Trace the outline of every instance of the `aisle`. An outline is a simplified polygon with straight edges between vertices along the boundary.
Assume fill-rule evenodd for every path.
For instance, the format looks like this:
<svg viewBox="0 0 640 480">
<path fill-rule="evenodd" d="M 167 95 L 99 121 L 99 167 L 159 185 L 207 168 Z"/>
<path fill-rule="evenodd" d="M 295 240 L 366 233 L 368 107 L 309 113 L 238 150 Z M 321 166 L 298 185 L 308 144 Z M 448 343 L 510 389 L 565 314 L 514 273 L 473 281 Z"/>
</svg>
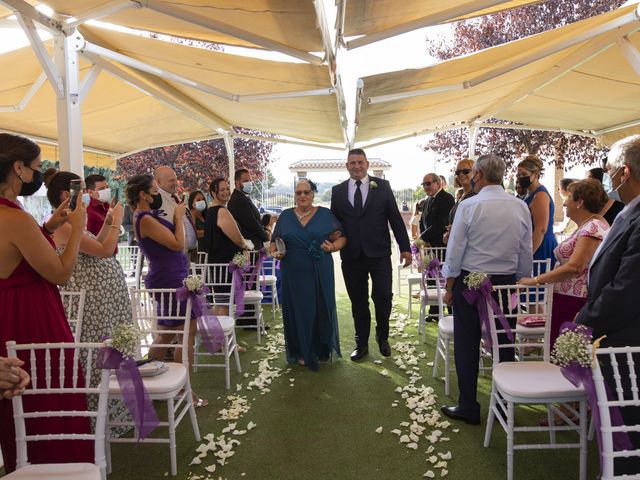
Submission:
<svg viewBox="0 0 640 480">
<path fill-rule="evenodd" d="M 356 365 L 347 358 L 352 348 L 353 331 L 346 294 L 338 294 L 338 303 L 342 347 L 345 357 L 322 366 L 319 372 L 311 372 L 302 367 L 286 365 L 283 353 L 272 353 L 270 362 L 268 352 L 255 350 L 255 332 L 242 332 L 239 339 L 251 350 L 241 356 L 246 375 L 232 375 L 232 384 L 241 386 L 239 391 L 223 391 L 222 371 L 202 372 L 193 375 L 194 389 L 211 401 L 211 405 L 198 411 L 201 433 L 216 441 L 230 422 L 219 419 L 221 410 L 229 405 L 228 394 L 232 398 L 245 397 L 250 408 L 225 435 L 225 441 L 235 437 L 232 456 L 221 466 L 211 451 L 198 464 L 188 466 L 199 453 L 188 422 L 181 425 L 178 434 L 178 478 L 203 479 L 317 480 L 329 478 L 340 479 L 421 479 L 430 470 L 436 478 L 467 479 L 506 479 L 505 435 L 495 430 L 491 448 L 482 448 L 488 391 L 490 387 L 489 377 L 480 380 L 481 402 L 483 406 L 483 425 L 479 427 L 453 423 L 449 428 L 428 427 L 417 443 L 417 449 L 408 448 L 392 430 L 399 429 L 404 435 L 410 422 L 410 412 L 396 389 L 409 385 L 409 375 L 395 363 L 401 356 L 397 349 L 397 341 L 409 348 L 417 339 L 414 324 L 407 325 L 404 338 L 398 336 L 391 339 L 394 355 L 384 361 L 374 348 L 367 361 Z M 109 478 L 115 480 L 135 478 L 154 479 L 168 478 L 168 447 L 157 445 L 117 446 L 113 448 L 114 472 Z M 516 452 L 516 478 L 529 480 L 575 478 L 577 474 L 577 452 L 572 451 Z M 429 324 L 427 346 L 418 345 L 415 354 L 419 374 L 424 376 L 414 383 L 433 386 L 436 408 L 452 400 L 444 397 L 442 381 L 430 377 L 436 331 L 435 324 Z M 258 388 L 246 389 L 250 382 L 255 381 L 260 359 L 267 377 L 274 375 L 268 391 L 262 394 Z M 426 437 L 435 429 L 442 431 L 441 436 L 451 440 L 435 442 L 433 451 L 427 453 L 430 442 Z M 589 453 L 590 479 L 595 475 L 598 459 L 592 444 Z M 517 418 L 538 419 L 540 411 L 519 411 Z M 270 331 L 272 341 L 281 330 L 275 324 Z M 204 468 L 216 464 L 215 472 L 209 474 Z M 256 426 L 243 434 L 250 422 Z M 457 395 L 454 376 L 453 399 Z M 383 433 L 375 433 L 380 426 Z"/>
</svg>

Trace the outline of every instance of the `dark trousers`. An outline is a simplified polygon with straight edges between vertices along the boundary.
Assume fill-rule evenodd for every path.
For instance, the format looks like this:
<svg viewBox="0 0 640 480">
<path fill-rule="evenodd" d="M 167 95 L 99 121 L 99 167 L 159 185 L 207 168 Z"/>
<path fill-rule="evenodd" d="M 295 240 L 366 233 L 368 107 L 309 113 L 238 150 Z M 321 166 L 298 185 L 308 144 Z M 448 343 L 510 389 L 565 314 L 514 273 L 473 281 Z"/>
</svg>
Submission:
<svg viewBox="0 0 640 480">
<path fill-rule="evenodd" d="M 454 354 L 459 392 L 458 405 L 463 415 L 471 419 L 479 419 L 480 413 L 480 405 L 477 399 L 477 382 L 479 370 L 479 351 L 481 336 L 481 329 L 479 315 L 475 306 L 469 304 L 464 298 L 462 292 L 467 288 L 463 282 L 464 278 L 469 272 L 464 271 L 456 279 L 453 286 L 453 298 L 452 302 L 454 322 Z M 490 276 L 493 285 L 507 285 L 515 283 L 515 275 Z M 499 361 L 513 361 L 515 357 L 514 349 L 500 349 Z M 498 336 L 499 343 L 512 343 L 507 339 L 505 333 Z M 515 328 L 516 319 L 507 317 L 512 328 Z M 508 302 L 504 301 L 503 305 L 508 305 Z M 498 329 L 502 328 L 498 323 Z"/>
<path fill-rule="evenodd" d="M 623 390 L 623 396 L 625 400 L 632 399 L 632 385 L 626 356 L 620 355 L 616 355 L 617 359 L 621 385 Z M 640 474 L 640 458 L 634 456 L 627 458 L 618 458 L 614 460 L 614 473 L 616 476 L 626 474 Z M 601 370 L 605 381 L 608 385 L 613 398 L 617 398 L 616 384 L 614 377 L 614 371 L 612 366 L 610 357 L 608 356 L 599 356 Z M 640 407 L 624 407 L 619 409 L 625 425 L 640 425 Z M 632 444 L 632 449 L 640 449 L 640 432 L 629 432 L 628 436 Z M 609 342 L 605 339 L 601 345 L 602 347 L 615 346 L 624 346 L 625 342 Z M 634 354 L 633 359 L 635 365 L 636 373 L 640 362 L 640 354 Z"/>
<path fill-rule="evenodd" d="M 361 255 L 357 260 L 343 260 L 341 266 L 345 283 L 352 307 L 352 315 L 354 320 L 356 345 L 360 347 L 367 347 L 370 332 L 371 318 L 369 307 L 369 277 L 371 277 L 372 285 L 371 297 L 374 303 L 376 322 L 376 338 L 378 342 L 387 340 L 389 333 L 389 320 L 392 304 L 392 268 L 390 256 L 371 258 Z"/>
</svg>

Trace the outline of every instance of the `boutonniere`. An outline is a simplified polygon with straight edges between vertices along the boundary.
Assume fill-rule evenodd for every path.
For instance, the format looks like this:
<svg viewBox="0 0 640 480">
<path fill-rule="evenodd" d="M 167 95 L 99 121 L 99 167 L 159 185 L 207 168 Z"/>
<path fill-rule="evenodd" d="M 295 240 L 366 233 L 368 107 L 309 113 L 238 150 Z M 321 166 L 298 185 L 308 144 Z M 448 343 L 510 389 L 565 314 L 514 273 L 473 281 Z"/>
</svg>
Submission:
<svg viewBox="0 0 640 480">
<path fill-rule="evenodd" d="M 369 183 L 369 187 L 372 189 L 374 189 L 378 187 L 378 184 L 373 180 L 372 179 Z"/>
</svg>

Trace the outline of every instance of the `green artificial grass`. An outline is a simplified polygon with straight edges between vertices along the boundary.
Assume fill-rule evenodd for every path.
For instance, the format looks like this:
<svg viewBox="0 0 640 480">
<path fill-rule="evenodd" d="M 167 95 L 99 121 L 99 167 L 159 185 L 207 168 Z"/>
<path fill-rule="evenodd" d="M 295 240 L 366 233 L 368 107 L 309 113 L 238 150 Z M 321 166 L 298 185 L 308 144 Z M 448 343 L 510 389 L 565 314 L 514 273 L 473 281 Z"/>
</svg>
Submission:
<svg viewBox="0 0 640 480">
<path fill-rule="evenodd" d="M 216 462 L 211 451 L 200 465 L 189 465 L 201 443 L 195 441 L 188 416 L 184 418 L 177 431 L 178 479 L 225 479 L 295 480 L 354 479 L 421 479 L 427 470 L 433 470 L 436 478 L 441 478 L 442 468 L 436 469 L 426 460 L 431 454 L 451 452 L 445 479 L 506 479 L 506 437 L 496 422 L 490 448 L 483 448 L 485 425 L 491 383 L 490 374 L 480 378 L 478 392 L 482 410 L 482 426 L 472 426 L 454 421 L 441 435 L 451 440 L 436 443 L 433 453 L 425 453 L 430 444 L 425 437 L 433 431 L 430 426 L 419 440 L 417 450 L 408 449 L 391 430 L 398 429 L 405 431 L 400 422 L 411 422 L 408 410 L 396 388 L 409 384 L 409 374 L 398 367 L 394 361 L 401 356 L 393 344 L 419 341 L 415 320 L 407 320 L 404 334 L 390 338 L 393 355 L 387 359 L 378 354 L 376 343 L 371 339 L 369 356 L 358 364 L 350 361 L 354 333 L 349 301 L 344 293 L 337 296 L 343 359 L 335 358 L 331 364 L 322 364 L 319 372 L 311 372 L 304 367 L 287 365 L 282 351 L 270 363 L 271 368 L 281 368 L 281 374 L 269 385 L 270 391 L 262 395 L 259 389 L 246 390 L 258 371 L 258 362 L 269 357 L 269 353 L 257 347 L 255 330 L 238 330 L 238 341 L 249 350 L 241 355 L 243 374 L 232 372 L 232 390 L 224 389 L 224 369 L 204 369 L 192 374 L 192 386 L 199 396 L 209 400 L 209 406 L 197 410 L 201 435 L 220 435 L 229 422 L 219 419 L 219 411 L 228 407 L 227 395 L 244 395 L 250 403 L 250 410 L 236 422 L 236 429 L 245 429 L 250 421 L 257 426 L 243 435 L 226 435 L 242 442 L 234 448 L 235 455 L 209 475 L 204 467 Z M 171 478 L 168 444 L 112 444 L 113 471 L 110 480 Z M 575 479 L 578 475 L 578 450 L 516 450 L 514 474 L 517 480 Z M 435 408 L 457 403 L 456 376 L 452 374 L 451 397 L 444 396 L 444 380 L 432 378 L 432 366 L 438 325 L 428 323 L 426 343 L 415 346 L 418 351 L 427 354 L 417 362 L 422 379 L 415 383 L 432 387 L 437 397 Z M 516 424 L 535 425 L 544 411 L 540 407 L 520 407 L 516 411 Z M 588 478 L 594 478 L 599 470 L 596 442 L 589 442 Z M 264 308 L 265 318 L 271 326 L 270 337 L 282 333 L 281 319 L 271 320 L 271 308 Z M 544 443 L 548 437 L 540 434 L 521 435 L 515 439 Z M 405 313 L 406 296 L 398 298 L 397 312 Z M 155 405 L 160 418 L 166 418 L 165 402 Z M 571 435 L 568 440 L 577 441 L 577 435 Z M 383 433 L 375 433 L 380 426 Z"/>
<path fill-rule="evenodd" d="M 211 479 L 275 479 L 286 480 L 355 479 L 421 479 L 427 470 L 433 470 L 436 478 L 441 478 L 441 469 L 433 469 L 427 461 L 429 441 L 421 437 L 417 451 L 406 448 L 390 430 L 401 428 L 400 422 L 410 422 L 409 412 L 395 389 L 408 384 L 409 375 L 394 364 L 398 352 L 386 359 L 379 355 L 374 340 L 370 341 L 370 355 L 360 363 L 351 362 L 349 356 L 353 347 L 353 329 L 348 298 L 343 294 L 337 294 L 343 358 L 321 366 L 320 372 L 312 372 L 303 367 L 287 365 L 282 352 L 270 364 L 284 372 L 271 383 L 269 393 L 262 394 L 256 389 L 249 391 L 245 388 L 258 370 L 256 361 L 267 357 L 268 353 L 257 349 L 255 331 L 239 331 L 239 342 L 248 347 L 248 352 L 241 355 L 243 374 L 232 373 L 232 390 L 225 391 L 223 369 L 202 370 L 192 375 L 192 384 L 198 395 L 209 400 L 210 405 L 197 411 L 201 434 L 219 435 L 229 422 L 218 419 L 219 411 L 227 406 L 226 395 L 246 395 L 252 408 L 237 422 L 236 429 L 245 429 L 250 420 L 256 424 L 255 428 L 237 438 L 241 443 L 226 465 L 217 467 Z M 479 399 L 482 405 L 482 426 L 472 426 L 454 421 L 443 433 L 450 441 L 437 443 L 433 454 L 451 452 L 453 458 L 447 462 L 447 479 L 506 479 L 506 437 L 496 422 L 490 448 L 483 448 L 484 430 L 491 382 L 489 374 L 479 380 Z M 168 445 L 116 444 L 112 448 L 113 470 L 110 480 L 139 479 L 161 479 L 169 476 Z M 578 475 L 578 450 L 533 450 L 515 452 L 515 478 L 525 480 L 575 479 Z M 189 466 L 199 444 L 194 439 L 189 420 L 186 416 L 177 431 L 178 478 L 208 477 L 204 467 L 215 462 L 211 451 L 200 465 Z M 432 386 L 438 398 L 436 406 L 456 404 L 457 394 L 456 376 L 452 376 L 451 398 L 444 396 L 444 380 L 432 378 L 432 368 L 426 364 L 433 361 L 437 327 L 434 323 L 427 324 L 427 340 L 416 347 L 427 354 L 418 364 L 422 379 L 416 383 Z M 535 424 L 543 412 L 540 408 L 518 407 L 515 421 Z M 594 478 L 599 469 L 596 442 L 590 442 L 588 456 L 589 478 Z M 414 320 L 407 321 L 406 338 L 391 337 L 391 344 L 418 340 Z M 270 309 L 265 309 L 265 317 L 271 326 L 270 335 L 281 333 L 281 320 L 272 321 Z M 526 438 L 543 444 L 547 438 L 539 433 Z M 383 433 L 376 433 L 377 427 L 383 427 Z M 387 369 L 388 377 L 380 374 Z M 398 299 L 405 304 L 407 297 Z"/>
</svg>

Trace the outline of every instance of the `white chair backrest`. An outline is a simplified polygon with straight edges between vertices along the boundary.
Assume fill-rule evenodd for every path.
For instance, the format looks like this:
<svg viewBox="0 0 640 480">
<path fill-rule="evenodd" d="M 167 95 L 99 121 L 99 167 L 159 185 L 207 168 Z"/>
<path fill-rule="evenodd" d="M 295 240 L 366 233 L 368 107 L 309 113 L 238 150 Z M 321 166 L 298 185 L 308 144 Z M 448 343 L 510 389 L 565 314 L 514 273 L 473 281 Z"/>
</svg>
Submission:
<svg viewBox="0 0 640 480">
<path fill-rule="evenodd" d="M 209 306 L 227 307 L 229 312 L 229 316 L 233 316 L 234 300 L 234 291 L 232 277 L 228 264 L 224 263 L 208 263 L 206 264 L 200 264 L 192 266 L 192 274 L 200 275 L 204 283 L 208 288 L 209 292 L 206 297 Z"/>
<path fill-rule="evenodd" d="M 60 293 L 67 320 L 74 335 L 74 342 L 80 342 L 81 340 L 83 315 L 85 299 L 86 292 L 84 288 L 79 291 L 61 291 Z"/>
<path fill-rule="evenodd" d="M 262 272 L 262 265 L 259 270 L 256 270 L 259 257 L 261 251 L 255 250 L 248 251 L 249 259 L 248 269 L 244 276 L 245 280 L 245 290 L 260 290 L 260 285 L 259 283 Z"/>
<path fill-rule="evenodd" d="M 141 342 L 141 351 L 146 352 L 151 346 L 155 335 L 170 332 L 158 328 L 158 321 L 175 322 L 176 325 L 182 323 L 183 328 L 169 331 L 179 336 L 182 347 L 182 363 L 188 366 L 188 346 L 191 317 L 191 298 L 181 301 L 176 300 L 176 289 L 143 289 L 131 288 L 130 293 L 133 321 L 143 333 L 143 338 Z M 154 347 L 174 348 L 174 344 L 153 344 Z"/>
<path fill-rule="evenodd" d="M 12 399 L 16 435 L 17 457 L 17 468 L 28 466 L 27 443 L 43 440 L 82 440 L 94 442 L 94 462 L 100 469 L 104 479 L 106 466 L 105 449 L 105 427 L 107 418 L 110 369 L 104 369 L 98 381 L 91 382 L 91 372 L 99 350 L 108 343 L 75 343 L 17 344 L 13 340 L 6 343 L 9 358 L 18 357 L 28 363 L 31 374 L 31 382 L 23 394 Z M 25 420 L 29 418 L 29 430 L 53 417 L 70 417 L 69 411 L 51 411 L 45 397 L 39 405 L 41 410 L 24 412 L 23 397 L 42 395 L 63 395 L 65 394 L 97 394 L 99 399 L 96 411 L 73 411 L 73 417 L 96 418 L 94 433 L 85 434 L 73 433 L 65 433 L 29 434 Z M 80 355 L 86 355 L 87 365 L 83 373 L 79 365 Z M 66 375 L 65 366 L 72 362 L 71 377 Z"/>
<path fill-rule="evenodd" d="M 204 264 L 208 263 L 208 252 L 198 251 L 197 254 L 196 260 L 197 260 L 196 264 Z"/>
<path fill-rule="evenodd" d="M 423 254 L 427 254 L 432 255 L 436 258 L 443 264 L 446 258 L 446 247 L 426 247 L 422 249 L 423 253 Z"/>
<path fill-rule="evenodd" d="M 630 407 L 640 411 L 640 398 L 637 369 L 640 358 L 640 346 L 612 347 L 600 348 L 596 350 L 597 362 L 592 362 L 592 375 L 595 386 L 598 407 L 600 415 L 600 428 L 602 436 L 602 479 L 605 480 L 623 477 L 614 477 L 614 459 L 620 455 L 615 455 L 613 436 L 615 432 L 640 432 L 640 425 L 612 425 L 611 412 L 610 408 L 615 407 L 619 408 Z M 601 369 L 601 364 L 606 364 L 609 371 L 608 377 L 615 382 L 615 389 L 609 387 Z M 626 451 L 624 456 L 631 457 L 640 457 L 640 449 Z"/>
<path fill-rule="evenodd" d="M 553 284 L 546 284 L 535 287 L 527 287 L 519 285 L 494 286 L 494 298 L 507 320 L 518 320 L 527 317 L 534 316 L 543 319 L 545 326 L 543 343 L 527 343 L 526 347 L 543 347 L 543 361 L 550 362 L 549 336 L 551 323 Z M 515 328 L 512 327 L 515 342 L 498 344 L 498 334 L 505 333 L 505 329 L 497 326 L 498 316 L 488 302 L 487 307 L 491 332 L 493 362 L 495 367 L 499 360 L 499 348 L 513 348 L 517 346 L 516 342 Z"/>
<path fill-rule="evenodd" d="M 139 246 L 132 245 L 134 246 L 124 245 L 118 245 L 118 252 L 116 257 L 126 275 L 135 274 L 137 269 L 138 262 L 138 258 L 140 254 Z"/>
<path fill-rule="evenodd" d="M 533 260 L 532 276 L 536 276 L 551 270 L 551 258 L 539 260 Z"/>
</svg>

